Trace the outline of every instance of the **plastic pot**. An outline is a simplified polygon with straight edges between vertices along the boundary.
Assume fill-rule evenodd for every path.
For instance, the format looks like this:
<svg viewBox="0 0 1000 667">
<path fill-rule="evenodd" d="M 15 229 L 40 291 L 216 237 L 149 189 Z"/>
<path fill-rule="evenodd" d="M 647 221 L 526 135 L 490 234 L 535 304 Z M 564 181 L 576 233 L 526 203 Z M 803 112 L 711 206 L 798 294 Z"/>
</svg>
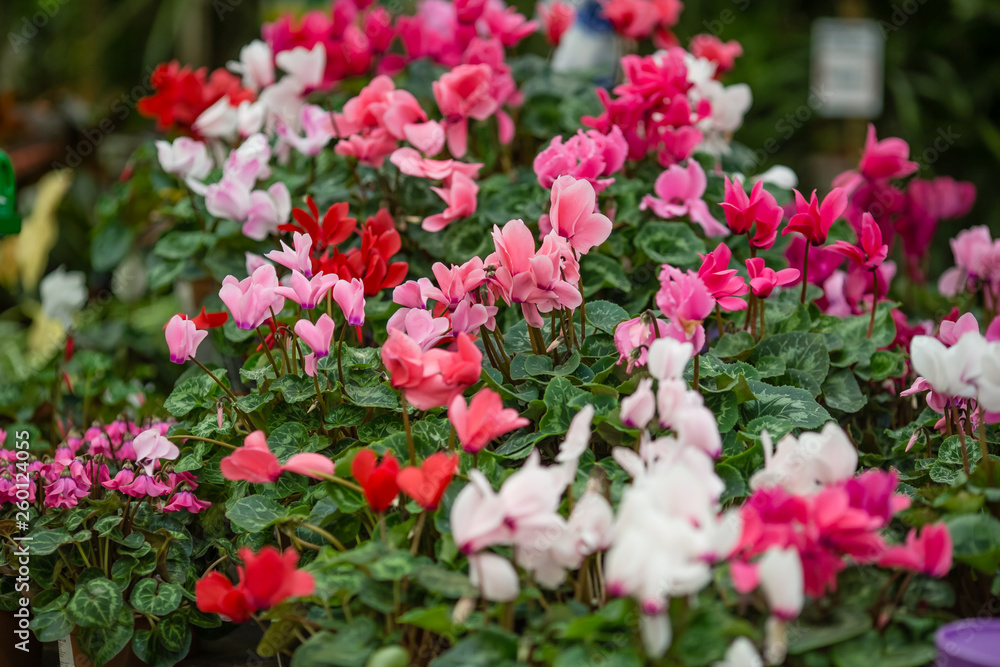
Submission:
<svg viewBox="0 0 1000 667">
<path fill-rule="evenodd" d="M 938 649 L 938 656 L 935 667 L 1000 667 L 1000 619 L 992 618 L 974 618 L 961 620 L 943 626 L 935 636 L 935 642 Z"/>
</svg>

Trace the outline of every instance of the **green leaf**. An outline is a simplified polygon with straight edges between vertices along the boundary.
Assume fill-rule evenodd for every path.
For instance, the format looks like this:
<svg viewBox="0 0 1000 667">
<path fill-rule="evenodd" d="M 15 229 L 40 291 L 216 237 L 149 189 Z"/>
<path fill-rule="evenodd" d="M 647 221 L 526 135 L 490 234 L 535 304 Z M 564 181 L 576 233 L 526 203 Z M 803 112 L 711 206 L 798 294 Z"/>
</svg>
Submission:
<svg viewBox="0 0 1000 667">
<path fill-rule="evenodd" d="M 797 332 L 789 332 L 767 337 L 758 345 L 751 357 L 751 361 L 764 356 L 773 356 L 781 359 L 784 363 L 787 371 L 794 369 L 801 371 L 818 383 L 822 382 L 828 374 L 830 363 L 825 337 L 820 334 Z"/>
<path fill-rule="evenodd" d="M 348 387 L 349 400 L 355 405 L 364 407 L 383 408 L 401 411 L 399 398 L 395 390 L 387 383 L 382 383 L 368 387 L 362 387 L 352 386 Z"/>
<path fill-rule="evenodd" d="M 236 404 L 241 411 L 249 414 L 255 412 L 271 402 L 274 398 L 274 393 L 270 391 L 264 394 L 260 394 L 252 393 L 238 397 Z"/>
<path fill-rule="evenodd" d="M 905 356 L 899 353 L 886 350 L 877 350 L 871 356 L 869 366 L 870 379 L 874 381 L 881 381 L 887 378 L 894 377 L 892 378 L 901 377 L 906 371 Z"/>
<path fill-rule="evenodd" d="M 613 336 L 615 328 L 622 322 L 629 319 L 629 315 L 621 306 L 605 301 L 595 301 L 585 303 L 587 324 L 609 335 Z"/>
<path fill-rule="evenodd" d="M 938 461 L 948 464 L 963 465 L 963 459 L 961 447 L 961 438 L 958 434 L 945 439 L 938 450 Z M 981 451 L 977 441 L 970 436 L 966 436 L 966 449 L 970 463 L 981 460 Z"/>
<path fill-rule="evenodd" d="M 283 397 L 286 402 L 293 403 L 301 402 L 310 399 L 316 395 L 315 384 L 313 378 L 303 376 L 291 375 L 284 375 L 273 382 L 271 388 L 282 393 Z"/>
<path fill-rule="evenodd" d="M 139 581 L 133 589 L 130 599 L 132 606 L 139 612 L 155 616 L 164 616 L 178 608 L 183 596 L 183 588 L 179 585 L 156 581 L 150 577 Z"/>
<path fill-rule="evenodd" d="M 706 395 L 705 400 L 705 405 L 715 413 L 718 421 L 718 427 L 721 434 L 731 430 L 736 424 L 738 419 L 739 413 L 736 394 L 731 391 L 721 393 L 715 393 Z"/>
<path fill-rule="evenodd" d="M 414 571 L 416 580 L 419 585 L 431 592 L 447 598 L 460 599 L 458 598 L 475 596 L 478 592 L 465 574 L 445 569 L 436 565 L 419 565 Z"/>
<path fill-rule="evenodd" d="M 861 391 L 853 372 L 847 369 L 842 369 L 830 375 L 822 385 L 822 391 L 827 407 L 850 413 L 858 412 L 867 402 L 867 398 Z"/>
<path fill-rule="evenodd" d="M 788 651 L 789 655 L 801 655 L 812 651 L 848 640 L 863 634 L 871 628 L 871 619 L 867 614 L 857 613 L 843 613 L 836 616 L 833 624 L 821 626 L 810 626 L 803 624 L 798 624 L 796 633 L 789 635 Z"/>
<path fill-rule="evenodd" d="M 670 264 L 681 268 L 692 266 L 700 262 L 698 255 L 707 252 L 704 242 L 697 237 L 690 225 L 678 222 L 650 222 L 641 227 L 635 237 L 634 242 L 653 262 Z"/>
<path fill-rule="evenodd" d="M 78 625 L 86 627 L 108 627 L 115 623 L 123 602 L 121 590 L 112 582 L 102 577 L 96 577 L 77 587 L 66 609 Z"/>
<path fill-rule="evenodd" d="M 94 271 L 109 271 L 116 267 L 125 257 L 132 243 L 133 233 L 129 228 L 115 222 L 100 229 L 93 237 L 91 244 L 91 263 Z"/>
<path fill-rule="evenodd" d="M 372 563 L 369 567 L 369 573 L 374 579 L 382 581 L 400 581 L 414 571 L 418 559 L 405 550 L 399 550 L 390 553 Z"/>
<path fill-rule="evenodd" d="M 953 541 L 953 557 L 991 575 L 1000 567 L 1000 521 L 988 514 L 979 513 L 944 517 Z"/>
<path fill-rule="evenodd" d="M 213 245 L 215 240 L 211 234 L 198 231 L 172 231 L 164 235 L 156 244 L 153 250 L 154 254 L 167 259 L 178 260 L 185 259 L 195 255 L 200 248 Z"/>
<path fill-rule="evenodd" d="M 744 421 L 749 421 L 765 416 L 785 418 L 796 428 L 811 429 L 819 428 L 831 419 L 829 413 L 815 401 L 808 391 L 792 387 L 776 387 L 759 381 L 749 381 L 748 386 L 756 398 L 741 405 Z"/>
<path fill-rule="evenodd" d="M 621 260 L 597 253 L 591 253 L 581 258 L 581 275 L 583 283 L 584 296 L 588 298 L 604 287 L 615 288 L 628 293 L 631 288 L 631 283 L 625 273 Z"/>
<path fill-rule="evenodd" d="M 400 617 L 398 622 L 423 628 L 440 635 L 448 634 L 453 632 L 453 624 L 451 620 L 451 610 L 449 606 L 441 604 L 433 607 L 413 609 Z"/>
<path fill-rule="evenodd" d="M 754 349 L 756 343 L 750 333 L 743 331 L 737 331 L 737 332 L 725 334 L 712 344 L 711 350 L 714 355 L 722 359 L 729 359 L 741 357 L 746 358 L 748 352 Z"/>
<path fill-rule="evenodd" d="M 543 400 L 547 408 L 546 412 L 539 422 L 539 432 L 558 435 L 565 433 L 569 426 L 573 411 L 570 406 L 570 402 L 575 398 L 586 393 L 572 385 L 565 377 L 555 377 L 546 387 Z"/>
<path fill-rule="evenodd" d="M 357 618 L 341 626 L 336 634 L 321 632 L 314 635 L 296 649 L 291 661 L 291 667 L 318 667 L 328 665 L 336 667 L 364 667 L 365 662 L 374 649 L 375 629 L 374 621 L 368 618 Z"/>
<path fill-rule="evenodd" d="M 106 664 L 126 649 L 133 636 L 134 626 L 134 621 L 131 610 L 123 608 L 119 614 L 118 622 L 110 626 L 90 628 L 80 627 L 77 633 L 77 640 L 86 655 L 97 665 Z"/>
<path fill-rule="evenodd" d="M 73 538 L 69 532 L 61 528 L 53 529 L 40 528 L 30 533 L 31 540 L 31 545 L 30 550 L 32 555 L 43 556 L 54 553 L 60 546 L 72 542 Z"/>
<path fill-rule="evenodd" d="M 512 663 L 517 658 L 517 641 L 516 636 L 490 628 L 482 630 L 461 640 L 453 647 L 431 662 L 429 667 L 500 667 Z"/>
<path fill-rule="evenodd" d="M 717 475 L 722 479 L 726 486 L 725 490 L 720 498 L 719 502 L 723 503 L 731 499 L 746 497 L 749 493 L 749 489 L 744 478 L 737 469 L 727 464 L 721 463 L 716 466 Z"/>
<path fill-rule="evenodd" d="M 215 382 L 205 374 L 185 380 L 176 386 L 164 403 L 164 408 L 172 415 L 176 417 L 183 417 L 196 407 L 210 408 L 214 407 L 215 401 L 221 390 Z M 225 373 L 217 370 L 216 375 L 225 382 Z"/>
<path fill-rule="evenodd" d="M 260 532 L 271 525 L 280 518 L 287 515 L 286 509 L 271 499 L 258 495 L 241 498 L 232 503 L 226 513 L 227 518 L 248 532 Z"/>
<path fill-rule="evenodd" d="M 49 611 L 36 613 L 30 623 L 30 627 L 35 633 L 40 642 L 52 642 L 57 641 L 69 635 L 72 631 L 75 624 L 73 620 L 65 609 L 57 609 Z"/>
</svg>

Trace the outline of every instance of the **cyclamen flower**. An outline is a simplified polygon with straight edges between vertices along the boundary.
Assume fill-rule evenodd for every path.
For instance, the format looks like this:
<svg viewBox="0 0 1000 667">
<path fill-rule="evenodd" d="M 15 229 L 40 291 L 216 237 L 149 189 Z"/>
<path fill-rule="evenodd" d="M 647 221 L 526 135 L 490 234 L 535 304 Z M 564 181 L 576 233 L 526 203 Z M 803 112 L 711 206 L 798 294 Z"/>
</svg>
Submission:
<svg viewBox="0 0 1000 667">
<path fill-rule="evenodd" d="M 445 121 L 448 147 L 452 155 L 457 158 L 463 157 L 467 150 L 468 119 L 485 120 L 495 113 L 499 107 L 497 99 L 491 94 L 490 81 L 493 73 L 489 65 L 459 65 L 443 75 L 433 83 L 434 95 Z"/>
<path fill-rule="evenodd" d="M 855 246 L 845 241 L 838 241 L 830 247 L 830 250 L 846 257 L 856 264 L 870 270 L 878 268 L 886 258 L 888 253 L 888 246 L 882 243 L 882 236 L 880 227 L 874 220 L 870 213 L 864 213 L 863 218 L 863 226 L 860 236 L 860 246 Z"/>
<path fill-rule="evenodd" d="M 861 175 L 869 179 L 891 179 L 902 178 L 916 171 L 920 167 L 917 163 L 908 160 L 909 154 L 909 146 L 905 140 L 897 138 L 889 138 L 878 142 L 875 128 L 873 124 L 869 124 L 864 150 L 859 165 Z"/>
<path fill-rule="evenodd" d="M 335 275 L 326 275 L 320 270 L 311 280 L 297 270 L 293 270 L 287 280 L 289 284 L 276 287 L 274 291 L 277 295 L 290 299 L 298 304 L 303 308 L 309 310 L 315 308 L 338 282 L 339 278 Z"/>
<path fill-rule="evenodd" d="M 211 506 L 211 502 L 199 500 L 192 491 L 181 491 L 174 494 L 170 499 L 168 503 L 164 506 L 162 511 L 169 513 L 184 510 L 196 514 Z"/>
<path fill-rule="evenodd" d="M 202 612 L 218 614 L 233 622 L 241 623 L 249 620 L 254 612 L 270 608 L 291 597 L 305 597 L 311 595 L 315 589 L 315 581 L 308 572 L 296 568 L 299 554 L 290 548 L 283 553 L 271 546 L 265 546 L 256 555 L 248 548 L 240 548 L 239 555 L 244 565 L 238 568 L 239 582 L 235 587 L 226 576 L 218 572 L 211 572 L 196 583 L 195 591 L 197 607 Z"/>
<path fill-rule="evenodd" d="M 478 185 L 471 179 L 460 172 L 455 172 L 451 179 L 451 186 L 447 188 L 430 188 L 443 199 L 447 207 L 442 213 L 429 216 L 424 219 L 421 226 L 425 231 L 434 232 L 440 231 L 456 220 L 468 217 L 475 213 L 477 204 Z"/>
<path fill-rule="evenodd" d="M 792 216 L 782 235 L 786 235 L 791 232 L 797 232 L 803 235 L 813 246 L 820 246 L 826 243 L 828 232 L 833 223 L 842 215 L 848 204 L 848 197 L 846 191 L 842 188 L 835 188 L 819 203 L 815 189 L 812 193 L 808 203 L 798 190 L 794 190 L 796 201 L 796 214 Z"/>
<path fill-rule="evenodd" d="M 774 196 L 765 190 L 763 180 L 755 183 L 748 196 L 739 180 L 730 181 L 727 175 L 725 179 L 725 199 L 722 205 L 728 225 L 733 234 L 747 234 L 751 246 L 766 249 L 770 248 L 776 239 L 777 229 L 783 217 L 783 211 L 777 204 Z M 752 227 L 755 232 L 751 235 Z"/>
<path fill-rule="evenodd" d="M 915 528 L 908 533 L 905 545 L 889 547 L 878 560 L 879 567 L 901 568 L 940 578 L 947 575 L 952 566 L 953 546 L 951 535 L 946 525 L 942 523 L 924 525 L 919 534 Z"/>
<path fill-rule="evenodd" d="M 383 512 L 389 508 L 398 495 L 399 488 L 397 482 L 399 471 L 398 463 L 391 453 L 386 453 L 383 457 L 382 462 L 376 465 L 376 454 L 369 449 L 361 449 L 354 457 L 351 463 L 351 472 L 363 488 L 366 500 L 371 508 L 377 512 Z"/>
<path fill-rule="evenodd" d="M 558 46 L 564 33 L 574 24 L 576 12 L 572 4 L 556 0 L 550 3 L 540 2 L 535 5 L 548 42 L 553 46 Z"/>
<path fill-rule="evenodd" d="M 321 358 L 329 355 L 335 325 L 333 320 L 324 312 L 314 323 L 307 319 L 299 319 L 294 326 L 294 332 L 310 347 L 317 358 Z"/>
<path fill-rule="evenodd" d="M 271 315 L 272 310 L 277 314 L 284 306 L 285 298 L 275 292 L 279 282 L 273 265 L 268 264 L 259 268 L 249 277 L 240 282 L 230 275 L 225 278 L 219 293 L 220 298 L 230 311 L 238 328 L 245 329 L 254 329 L 262 325 Z"/>
<path fill-rule="evenodd" d="M 156 146 L 159 163 L 164 171 L 185 180 L 191 179 L 197 181 L 203 180 L 211 171 L 214 165 L 212 160 L 209 156 L 205 144 L 187 137 L 179 137 L 172 142 L 156 141 Z"/>
<path fill-rule="evenodd" d="M 655 195 L 644 195 L 640 205 L 641 210 L 650 209 L 658 216 L 664 219 L 671 219 L 686 216 L 690 217 L 691 221 L 700 225 L 708 236 L 726 235 L 729 230 L 712 216 L 706 202 L 702 199 L 707 185 L 706 175 L 697 160 L 689 159 L 686 168 L 678 164 L 672 165 L 657 178 L 654 184 Z"/>
<path fill-rule="evenodd" d="M 174 363 L 183 363 L 196 355 L 198 346 L 208 335 L 207 331 L 198 330 L 194 322 L 175 314 L 167 323 L 165 333 L 166 340 L 170 353 L 170 360 Z"/>
<path fill-rule="evenodd" d="M 659 278 L 661 287 L 656 295 L 655 300 L 662 313 L 671 320 L 679 324 L 690 335 L 712 311 L 715 305 L 715 301 L 698 275 L 690 271 L 685 272 L 666 264 L 662 266 Z"/>
<path fill-rule="evenodd" d="M 265 190 L 255 190 L 250 193 L 251 204 L 247 212 L 247 217 L 242 229 L 242 233 L 249 238 L 260 241 L 272 234 L 276 234 L 280 226 L 287 223 L 292 210 L 290 195 L 286 185 L 279 181 Z"/>
<path fill-rule="evenodd" d="M 765 266 L 765 262 L 762 257 L 746 259 L 747 272 L 750 278 L 750 287 L 754 295 L 760 298 L 765 298 L 771 295 L 775 287 L 793 284 L 798 280 L 800 273 L 797 269 L 784 269 L 777 271 Z"/>
<path fill-rule="evenodd" d="M 457 348 L 455 352 L 438 349 L 434 349 L 424 352 L 416 341 L 397 329 L 390 329 L 388 339 L 381 349 L 381 358 L 389 373 L 392 386 L 402 390 L 405 400 L 419 409 L 424 410 L 447 405 L 467 388 L 479 380 L 482 361 L 482 354 L 466 333 L 459 333 L 456 338 Z"/>
<path fill-rule="evenodd" d="M 701 34 L 693 36 L 690 43 L 690 53 L 697 58 L 703 58 L 717 64 L 716 76 L 720 75 L 732 69 L 736 58 L 743 54 L 743 49 L 740 43 L 734 40 L 723 42 L 715 35 L 707 34 Z"/>
<path fill-rule="evenodd" d="M 519 416 L 517 411 L 511 408 L 504 408 L 500 396 L 485 386 L 471 400 L 467 406 L 463 396 L 457 394 L 448 406 L 448 418 L 456 430 L 459 442 L 465 452 L 473 454 L 481 450 L 491 441 L 500 436 L 529 424 L 529 420 Z"/>
<path fill-rule="evenodd" d="M 340 308 L 349 326 L 359 326 L 365 323 L 365 309 L 364 286 L 361 280 L 355 278 L 349 281 L 345 280 L 338 281 L 333 288 L 333 298 Z"/>
<path fill-rule="evenodd" d="M 737 270 L 729 268 L 732 257 L 732 252 L 726 244 L 720 243 L 712 252 L 706 255 L 701 255 L 703 262 L 698 271 L 698 275 L 721 309 L 725 311 L 736 311 L 745 310 L 748 306 L 747 302 L 740 297 L 748 293 L 749 288 L 744 278 L 738 275 Z"/>
<path fill-rule="evenodd" d="M 615 346 L 620 355 L 617 365 L 627 362 L 627 372 L 631 373 L 632 369 L 636 366 L 645 366 L 647 362 L 648 350 L 653 341 L 668 335 L 669 323 L 663 320 L 654 318 L 649 322 L 650 318 L 641 316 L 620 323 L 615 329 L 614 336 Z"/>
<path fill-rule="evenodd" d="M 400 489 L 412 498 L 425 510 L 433 512 L 438 508 L 445 491 L 452 480 L 459 464 L 459 458 L 457 454 L 450 454 L 442 452 L 437 452 L 425 459 L 419 467 L 409 466 L 400 470 L 396 477 L 396 481 Z"/>
<path fill-rule="evenodd" d="M 581 130 L 564 142 L 561 135 L 554 137 L 548 146 L 535 157 L 533 167 L 539 183 L 544 188 L 551 188 L 557 178 L 564 175 L 588 181 L 599 194 L 616 180 L 610 177 L 621 169 L 628 154 L 628 145 L 620 128 L 614 125 L 606 135 L 592 129 L 585 132 Z"/>
<path fill-rule="evenodd" d="M 309 278 L 313 276 L 312 266 L 311 251 L 313 244 L 313 240 L 310 234 L 302 234 L 298 232 L 293 232 L 293 248 L 288 247 L 283 240 L 279 241 L 281 249 L 268 252 L 265 257 L 289 269 L 300 271 L 305 277 Z"/>
<path fill-rule="evenodd" d="M 596 193 L 593 186 L 587 180 L 578 180 L 570 176 L 559 176 L 552 185 L 549 219 L 552 230 L 567 240 L 572 248 L 580 254 L 587 254 L 589 250 L 604 243 L 610 235 L 612 228 L 611 220 L 606 216 L 596 211 Z"/>
<path fill-rule="evenodd" d="M 300 112 L 300 124 L 305 134 L 301 135 L 294 132 L 287 126 L 280 123 L 277 128 L 278 136 L 288 144 L 304 155 L 313 157 L 319 154 L 322 150 L 334 137 L 336 133 L 330 113 L 320 107 L 313 105 L 304 105 Z"/>
</svg>

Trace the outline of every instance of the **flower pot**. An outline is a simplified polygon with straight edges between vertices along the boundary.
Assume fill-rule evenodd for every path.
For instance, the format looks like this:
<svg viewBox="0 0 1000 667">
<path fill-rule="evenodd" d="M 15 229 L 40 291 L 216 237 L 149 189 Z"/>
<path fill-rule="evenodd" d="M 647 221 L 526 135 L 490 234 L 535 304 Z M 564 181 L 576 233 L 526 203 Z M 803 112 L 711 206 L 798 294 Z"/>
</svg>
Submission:
<svg viewBox="0 0 1000 667">
<path fill-rule="evenodd" d="M 0 613 L 0 634 L 3 638 L 4 649 L 0 651 L 0 667 L 37 667 L 41 664 L 42 652 L 42 644 L 38 641 L 33 632 L 30 632 L 27 642 L 28 651 L 23 651 L 13 646 L 21 640 L 14 633 L 19 627 L 19 623 L 13 612 L 4 611 Z"/>
<path fill-rule="evenodd" d="M 974 618 L 960 620 L 944 626 L 936 633 L 935 640 L 938 650 L 937 667 L 1000 667 L 1000 619 L 992 618 Z"/>
</svg>

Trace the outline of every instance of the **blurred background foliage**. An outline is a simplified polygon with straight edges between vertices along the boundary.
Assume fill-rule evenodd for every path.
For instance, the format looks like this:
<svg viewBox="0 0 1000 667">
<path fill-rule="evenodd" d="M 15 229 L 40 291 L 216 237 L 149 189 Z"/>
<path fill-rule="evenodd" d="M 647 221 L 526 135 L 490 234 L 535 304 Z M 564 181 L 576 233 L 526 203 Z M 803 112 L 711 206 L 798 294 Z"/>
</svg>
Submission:
<svg viewBox="0 0 1000 667">
<path fill-rule="evenodd" d="M 683 41 L 702 31 L 742 42 L 745 53 L 725 82 L 749 83 L 755 100 L 737 139 L 753 151 L 771 146 L 758 172 L 774 164 L 787 164 L 799 174 L 802 188 L 828 188 L 830 175 L 855 165 L 864 136 L 866 122 L 823 119 L 812 112 L 804 122 L 789 122 L 809 107 L 811 23 L 819 16 L 868 17 L 880 22 L 885 36 L 885 105 L 876 123 L 880 137 L 901 136 L 909 142 L 925 178 L 943 174 L 976 183 L 980 196 L 973 213 L 960 221 L 942 223 L 931 268 L 932 277 L 952 264 L 947 242 L 960 225 L 989 224 L 995 233 L 1000 229 L 1000 191 L 990 186 L 1000 164 L 1000 58 L 995 58 L 995 36 L 1000 26 L 1000 2 L 987 0 L 689 0 L 676 31 Z M 149 215 L 146 210 L 101 209 L 98 195 L 114 187 L 134 150 L 153 136 L 153 123 L 135 113 L 135 102 L 149 91 L 149 74 L 156 63 L 175 58 L 193 66 L 219 67 L 238 55 L 240 46 L 259 36 L 260 23 L 284 12 L 326 7 L 326 2 L 259 0 L 4 0 L 0 5 L 0 146 L 14 156 L 24 212 L 30 209 L 39 178 L 62 165 L 76 167 L 69 193 L 62 199 L 56 218 L 58 240 L 48 257 L 45 273 L 60 265 L 87 271 L 104 268 L 91 265 L 90 232 L 102 215 Z M 921 157 L 943 132 L 955 141 L 932 161 Z M 15 295 L 0 293 L 0 311 L 16 303 Z M 521 49 L 544 51 L 544 41 L 528 40 Z M 522 12 L 533 14 L 532 0 L 516 0 Z M 0 284 L 10 288 L 0 267 Z"/>
</svg>

